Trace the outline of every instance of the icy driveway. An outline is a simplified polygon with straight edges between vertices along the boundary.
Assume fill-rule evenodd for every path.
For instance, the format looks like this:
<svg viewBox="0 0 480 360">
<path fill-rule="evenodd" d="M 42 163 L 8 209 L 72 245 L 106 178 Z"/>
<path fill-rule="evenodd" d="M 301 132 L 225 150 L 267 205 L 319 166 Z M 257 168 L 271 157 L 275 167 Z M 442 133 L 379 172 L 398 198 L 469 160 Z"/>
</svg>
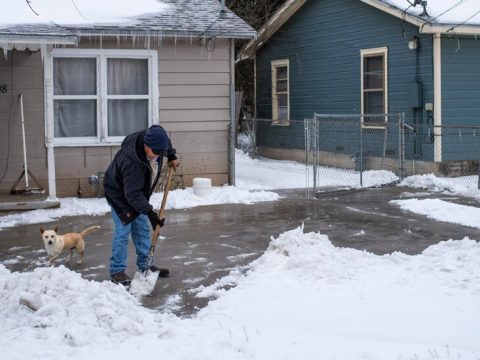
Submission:
<svg viewBox="0 0 480 360">
<path fill-rule="evenodd" d="M 160 280 L 153 295 L 144 299 L 144 305 L 151 308 L 172 308 L 177 314 L 188 315 L 205 306 L 209 299 L 197 297 L 198 291 L 237 268 L 241 271 L 264 251 L 270 242 L 270 236 L 276 236 L 305 223 L 305 232 L 318 231 L 329 236 L 334 245 L 353 248 L 381 254 L 399 251 L 409 254 L 418 254 L 431 244 L 450 239 L 460 239 L 466 236 L 475 239 L 480 239 L 480 230 L 447 223 L 443 223 L 404 211 L 388 201 L 394 199 L 409 198 L 415 190 L 395 186 L 351 192 L 327 193 L 314 200 L 305 200 L 301 191 L 291 191 L 279 192 L 284 197 L 281 201 L 261 203 L 253 205 L 222 205 L 206 206 L 183 210 L 168 210 L 167 225 L 162 230 L 165 239 L 157 245 L 156 262 L 159 266 L 170 268 L 173 276 Z M 79 272 L 87 279 L 108 280 L 108 262 L 110 255 L 110 240 L 112 225 L 109 215 L 94 217 L 70 217 L 54 223 L 41 225 L 49 227 L 59 223 L 62 232 L 79 231 L 94 224 L 100 224 L 103 228 L 87 237 L 86 261 L 85 265 L 65 264 Z M 25 225 L 0 231 L 0 262 L 12 270 L 19 271 L 30 270 L 44 263 L 45 254 L 37 225 Z M 129 273 L 133 273 L 135 256 L 131 247 L 129 259 Z M 446 195 L 437 194 L 430 196 L 446 198 Z M 449 197 L 449 201 L 467 201 Z"/>
</svg>

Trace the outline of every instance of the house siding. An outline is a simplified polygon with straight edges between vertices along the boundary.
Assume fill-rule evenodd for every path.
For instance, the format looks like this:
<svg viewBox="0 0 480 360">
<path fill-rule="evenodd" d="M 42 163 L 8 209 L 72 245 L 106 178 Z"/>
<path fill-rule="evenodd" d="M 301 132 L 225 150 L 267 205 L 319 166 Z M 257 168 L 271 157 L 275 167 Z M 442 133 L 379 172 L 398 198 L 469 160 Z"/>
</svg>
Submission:
<svg viewBox="0 0 480 360">
<path fill-rule="evenodd" d="M 448 126 L 461 125 L 466 126 L 471 125 L 480 126 L 480 40 L 473 37 L 443 36 L 441 41 L 442 61 L 442 125 Z M 470 128 L 452 130 L 444 129 L 444 141 L 442 145 L 443 160 L 478 160 L 480 156 L 480 133 L 474 133 Z"/>
<path fill-rule="evenodd" d="M 145 40 L 133 42 L 122 38 L 117 41 L 91 38 L 81 42 L 78 48 L 131 49 L 147 49 L 158 50 L 159 122 L 168 131 L 181 162 L 181 167 L 177 170 L 176 177 L 179 186 L 191 186 L 193 178 L 199 176 L 212 178 L 213 185 L 221 185 L 228 182 L 228 128 L 230 121 L 230 39 L 217 39 L 214 52 L 209 52 L 192 39 L 162 39 L 149 44 Z M 45 188 L 48 184 L 45 138 L 43 65 L 40 53 L 30 54 L 14 51 L 13 56 L 0 56 L 0 83 L 6 83 L 9 89 L 14 88 L 12 93 L 0 94 L 0 117 L 3 127 L 10 123 L 10 132 L 4 131 L 0 134 L 0 171 L 6 169 L 8 156 L 8 168 L 0 189 L 8 190 L 22 170 L 23 160 L 19 112 L 18 93 L 23 91 L 25 99 L 25 115 L 27 124 L 27 143 L 29 166 Z M 93 196 L 96 190 L 88 183 L 88 176 L 105 171 L 119 147 L 110 145 L 99 146 L 55 147 L 55 156 L 57 196 Z M 10 143 L 10 153 L 6 151 Z M 10 81 L 13 77 L 13 87 Z"/>
<path fill-rule="evenodd" d="M 28 168 L 39 181 L 42 187 L 47 187 L 47 176 L 45 138 L 44 112 L 43 67 L 41 55 L 37 52 L 23 52 L 17 51 L 9 52 L 7 57 L 0 49 L 0 84 L 6 85 L 6 92 L 0 92 L 0 122 L 1 126 L 0 137 L 0 189 L 10 190 L 22 172 L 24 163 L 23 156 L 21 116 L 19 95 L 23 94 L 24 115 L 26 144 L 28 164 Z M 24 177 L 18 185 L 18 189 L 26 188 Z M 30 178 L 29 187 L 36 187 Z"/>
<path fill-rule="evenodd" d="M 259 133 L 257 137 L 259 146 L 299 149 L 304 147 L 304 128 L 302 122 L 295 124 L 295 120 L 301 120 L 312 117 L 314 113 L 343 114 L 361 114 L 361 49 L 388 47 L 388 113 L 405 112 L 406 122 L 413 124 L 424 124 L 431 120 L 421 109 L 415 111 L 409 103 L 409 92 L 417 80 L 423 84 L 423 98 L 419 103 L 433 102 L 433 63 L 432 52 L 433 40 L 431 35 L 419 35 L 417 28 L 395 17 L 356 0 L 335 1 L 331 0 L 309 1 L 289 20 L 274 35 L 256 54 L 257 78 L 257 117 L 262 118 L 272 118 L 270 64 L 272 60 L 290 59 L 290 126 L 281 128 L 268 125 L 259 125 Z M 421 147 L 407 149 L 407 156 L 433 159 L 433 144 L 422 144 Z M 420 47 L 418 52 L 408 49 L 407 42 L 414 36 L 420 37 Z M 349 141 L 343 143 L 340 138 L 337 142 L 338 147 L 348 153 Z"/>
</svg>

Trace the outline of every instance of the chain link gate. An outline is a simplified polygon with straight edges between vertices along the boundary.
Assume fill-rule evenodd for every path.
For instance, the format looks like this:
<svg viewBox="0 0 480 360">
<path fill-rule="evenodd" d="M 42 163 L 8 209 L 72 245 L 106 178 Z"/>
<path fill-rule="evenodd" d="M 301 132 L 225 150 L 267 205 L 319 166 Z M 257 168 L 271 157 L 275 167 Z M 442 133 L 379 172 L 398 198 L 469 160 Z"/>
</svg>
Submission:
<svg viewBox="0 0 480 360">
<path fill-rule="evenodd" d="M 403 113 L 374 115 L 320 114 L 315 113 L 313 118 L 304 120 L 305 130 L 305 147 L 307 170 L 311 168 L 313 172 L 313 195 L 318 192 L 336 189 L 348 189 L 396 182 L 404 177 L 405 151 L 405 122 Z M 384 170 L 373 172 L 369 170 Z M 307 178 L 311 177 L 307 173 Z"/>
</svg>

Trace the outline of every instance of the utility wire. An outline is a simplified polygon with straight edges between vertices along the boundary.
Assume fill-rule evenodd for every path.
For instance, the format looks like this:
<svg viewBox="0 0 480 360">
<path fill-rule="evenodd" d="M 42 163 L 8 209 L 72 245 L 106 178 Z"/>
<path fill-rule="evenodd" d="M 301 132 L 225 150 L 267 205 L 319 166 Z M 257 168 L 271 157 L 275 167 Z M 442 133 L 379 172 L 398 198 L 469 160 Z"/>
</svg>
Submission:
<svg viewBox="0 0 480 360">
<path fill-rule="evenodd" d="M 469 0 L 461 0 L 459 1 L 451 7 L 443 12 L 436 16 L 432 19 L 429 21 L 433 21 L 432 22 L 445 14 L 450 11 L 457 7 L 463 3 L 464 3 Z"/>
<path fill-rule="evenodd" d="M 88 18 L 85 17 L 80 10 L 75 2 L 75 0 L 71 0 L 71 1 L 79 15 L 85 20 L 88 21 Z"/>
<path fill-rule="evenodd" d="M 462 22 L 451 27 L 451 28 L 446 31 L 447 32 L 453 31 L 456 27 L 458 27 L 464 24 L 471 19 L 477 15 L 480 14 L 480 10 L 479 10 L 476 12 L 471 16 Z"/>
<path fill-rule="evenodd" d="M 31 5 L 31 0 L 25 0 L 27 4 L 31 10 L 35 15 L 39 16 L 39 13 L 36 12 Z"/>
</svg>

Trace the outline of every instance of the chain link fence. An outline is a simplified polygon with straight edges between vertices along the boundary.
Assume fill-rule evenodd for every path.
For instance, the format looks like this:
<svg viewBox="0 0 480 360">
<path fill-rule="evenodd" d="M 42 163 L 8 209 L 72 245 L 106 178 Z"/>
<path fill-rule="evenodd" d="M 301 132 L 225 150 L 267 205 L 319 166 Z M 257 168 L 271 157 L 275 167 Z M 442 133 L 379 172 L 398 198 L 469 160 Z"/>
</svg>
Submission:
<svg viewBox="0 0 480 360">
<path fill-rule="evenodd" d="M 327 190 L 332 187 L 359 187 L 388 184 L 396 181 L 403 176 L 404 170 L 403 114 L 363 115 L 346 115 L 314 114 L 314 118 L 305 120 L 307 164 L 312 166 L 313 176 L 313 192 Z M 332 169 L 336 170 L 332 174 Z M 330 178 L 335 175 L 335 179 Z"/>
<path fill-rule="evenodd" d="M 254 157 L 258 155 L 274 159 L 292 160 L 306 163 L 306 175 L 305 188 L 318 192 L 346 188 L 355 188 L 384 185 L 397 182 L 407 176 L 419 174 L 433 174 L 444 179 L 447 183 L 458 184 L 468 188 L 479 188 L 480 126 L 444 126 L 410 125 L 405 122 L 403 113 L 396 114 L 364 115 L 315 114 L 312 118 L 300 120 L 291 120 L 287 123 L 280 123 L 267 119 L 249 119 L 248 132 L 242 135 L 244 141 L 252 143 L 249 147 L 249 153 Z"/>
<path fill-rule="evenodd" d="M 411 125 L 405 124 L 405 167 L 407 175 L 422 174 L 432 173 L 441 178 L 452 186 L 458 185 L 470 189 L 480 189 L 479 174 L 480 146 L 480 126 L 468 125 L 449 126 L 417 125 Z"/>
</svg>

